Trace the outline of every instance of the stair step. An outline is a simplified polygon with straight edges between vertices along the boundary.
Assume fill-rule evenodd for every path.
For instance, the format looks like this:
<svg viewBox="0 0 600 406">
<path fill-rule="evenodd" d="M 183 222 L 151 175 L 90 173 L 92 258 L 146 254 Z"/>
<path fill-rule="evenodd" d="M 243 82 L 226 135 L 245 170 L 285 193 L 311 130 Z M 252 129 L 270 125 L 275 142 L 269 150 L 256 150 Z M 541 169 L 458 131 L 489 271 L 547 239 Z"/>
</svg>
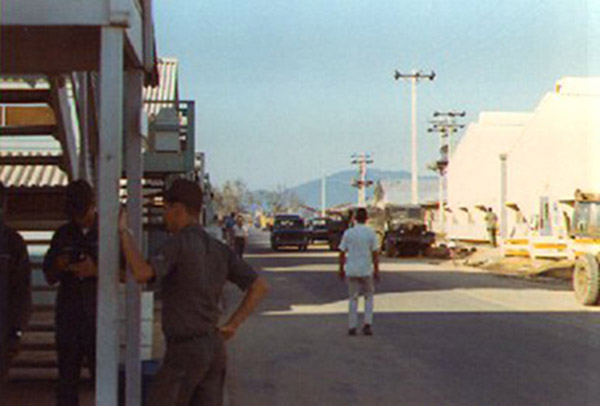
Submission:
<svg viewBox="0 0 600 406">
<path fill-rule="evenodd" d="M 57 125 L 29 125 L 25 126 L 17 125 L 11 126 L 0 126 L 0 136 L 33 136 L 48 135 L 52 135 L 56 134 L 57 129 Z"/>
<path fill-rule="evenodd" d="M 54 332 L 55 330 L 55 325 L 53 321 L 49 322 L 30 322 L 25 331 L 28 332 Z"/>
<path fill-rule="evenodd" d="M 49 312 L 53 311 L 55 307 L 54 304 L 34 304 L 33 307 L 33 312 Z"/>
<path fill-rule="evenodd" d="M 58 380 L 58 369 L 42 368 L 11 368 L 8 373 L 8 379 L 13 382 L 20 381 L 54 381 Z"/>
<path fill-rule="evenodd" d="M 22 381 L 54 381 L 58 380 L 58 373 L 57 369 L 43 368 L 14 368 L 9 371 L 8 375 L 8 379 L 13 382 Z M 81 375 L 82 381 L 85 381 L 91 379 L 91 376 L 86 368 L 82 368 Z"/>
<path fill-rule="evenodd" d="M 37 352 L 54 351 L 56 350 L 56 344 L 53 342 L 40 342 L 38 343 L 23 343 L 22 342 L 21 347 L 23 351 Z"/>
<path fill-rule="evenodd" d="M 0 165 L 10 166 L 21 165 L 25 165 L 29 166 L 34 165 L 39 165 L 43 166 L 48 165 L 52 165 L 59 166 L 62 162 L 62 157 L 53 155 L 7 155 L 3 156 L 0 156 Z"/>
<path fill-rule="evenodd" d="M 22 103 L 49 103 L 51 98 L 51 94 L 49 89 L 2 89 L 0 92 L 0 103 L 11 103 L 15 104 Z"/>
<path fill-rule="evenodd" d="M 14 359 L 11 365 L 11 369 L 36 368 L 36 369 L 49 368 L 57 368 L 57 355 L 55 351 L 23 351 Z"/>
</svg>

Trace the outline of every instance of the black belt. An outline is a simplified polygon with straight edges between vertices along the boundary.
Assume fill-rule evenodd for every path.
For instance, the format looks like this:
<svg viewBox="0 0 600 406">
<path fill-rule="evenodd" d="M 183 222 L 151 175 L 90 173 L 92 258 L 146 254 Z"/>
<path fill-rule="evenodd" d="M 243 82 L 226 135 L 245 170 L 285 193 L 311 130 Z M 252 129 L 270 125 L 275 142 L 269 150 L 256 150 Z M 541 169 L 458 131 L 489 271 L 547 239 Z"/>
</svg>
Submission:
<svg viewBox="0 0 600 406">
<path fill-rule="evenodd" d="M 200 333 L 189 335 L 177 335 L 165 338 L 168 345 L 172 345 L 183 344 L 191 342 L 210 336 L 213 333 L 209 332 L 203 332 L 205 333 Z"/>
</svg>

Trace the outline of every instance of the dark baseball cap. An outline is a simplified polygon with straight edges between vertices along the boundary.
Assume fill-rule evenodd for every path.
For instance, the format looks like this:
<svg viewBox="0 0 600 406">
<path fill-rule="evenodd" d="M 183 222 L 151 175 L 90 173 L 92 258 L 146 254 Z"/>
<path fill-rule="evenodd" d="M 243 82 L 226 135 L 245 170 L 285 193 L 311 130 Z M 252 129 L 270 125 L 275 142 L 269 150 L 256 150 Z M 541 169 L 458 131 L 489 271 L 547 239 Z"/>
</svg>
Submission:
<svg viewBox="0 0 600 406">
<path fill-rule="evenodd" d="M 164 192 L 164 200 L 168 203 L 181 203 L 188 209 L 195 212 L 201 212 L 203 200 L 202 194 L 202 190 L 199 184 L 190 180 L 182 178 L 178 178 L 172 182 L 171 186 Z"/>
</svg>

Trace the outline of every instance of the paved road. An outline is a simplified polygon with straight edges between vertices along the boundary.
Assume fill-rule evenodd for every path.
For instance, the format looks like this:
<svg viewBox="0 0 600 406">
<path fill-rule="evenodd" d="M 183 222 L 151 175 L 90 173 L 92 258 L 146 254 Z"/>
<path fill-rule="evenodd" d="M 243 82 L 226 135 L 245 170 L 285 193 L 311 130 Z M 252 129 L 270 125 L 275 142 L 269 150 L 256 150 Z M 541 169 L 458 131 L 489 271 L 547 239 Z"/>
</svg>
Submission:
<svg viewBox="0 0 600 406">
<path fill-rule="evenodd" d="M 266 233 L 253 233 L 253 246 L 247 260 L 263 270 L 272 287 L 271 294 L 259 311 L 242 329 L 230 349 L 229 406 L 258 406 L 445 405 L 477 406 L 506 405 L 598 405 L 600 401 L 600 315 L 596 309 L 583 308 L 576 304 L 566 283 L 554 281 L 535 282 L 497 276 L 478 271 L 431 264 L 427 261 L 406 259 L 384 260 L 382 280 L 377 289 L 376 301 L 375 336 L 346 336 L 346 288 L 336 277 L 337 257 L 323 248 L 315 247 L 304 253 L 294 251 L 270 252 Z M 234 301 L 234 293 L 229 293 L 229 300 Z"/>
</svg>

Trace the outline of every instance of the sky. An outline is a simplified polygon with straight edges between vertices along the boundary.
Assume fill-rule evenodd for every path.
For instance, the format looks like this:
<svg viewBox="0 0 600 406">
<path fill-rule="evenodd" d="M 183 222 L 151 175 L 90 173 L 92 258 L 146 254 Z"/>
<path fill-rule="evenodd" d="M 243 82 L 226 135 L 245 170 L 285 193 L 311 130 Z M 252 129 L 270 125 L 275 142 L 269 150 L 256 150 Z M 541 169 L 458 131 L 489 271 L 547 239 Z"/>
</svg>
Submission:
<svg viewBox="0 0 600 406">
<path fill-rule="evenodd" d="M 211 181 L 218 185 L 228 180 L 242 179 L 251 189 L 291 187 L 322 176 L 351 168 L 351 154 L 365 152 L 374 159 L 373 167 L 385 170 L 410 170 L 411 91 L 409 82 L 393 80 L 394 69 L 407 74 L 414 70 L 435 71 L 436 79 L 418 84 L 419 174 L 431 174 L 425 166 L 438 158 L 438 137 L 426 131 L 434 111 L 466 110 L 465 124 L 475 121 L 481 111 L 533 111 L 545 93 L 552 90 L 559 79 L 566 76 L 600 76 L 600 0 L 290 0 L 216 1 L 165 0 L 154 2 L 154 15 L 159 56 L 178 58 L 180 99 L 196 100 L 196 133 L 198 149 L 205 152 Z"/>
</svg>

